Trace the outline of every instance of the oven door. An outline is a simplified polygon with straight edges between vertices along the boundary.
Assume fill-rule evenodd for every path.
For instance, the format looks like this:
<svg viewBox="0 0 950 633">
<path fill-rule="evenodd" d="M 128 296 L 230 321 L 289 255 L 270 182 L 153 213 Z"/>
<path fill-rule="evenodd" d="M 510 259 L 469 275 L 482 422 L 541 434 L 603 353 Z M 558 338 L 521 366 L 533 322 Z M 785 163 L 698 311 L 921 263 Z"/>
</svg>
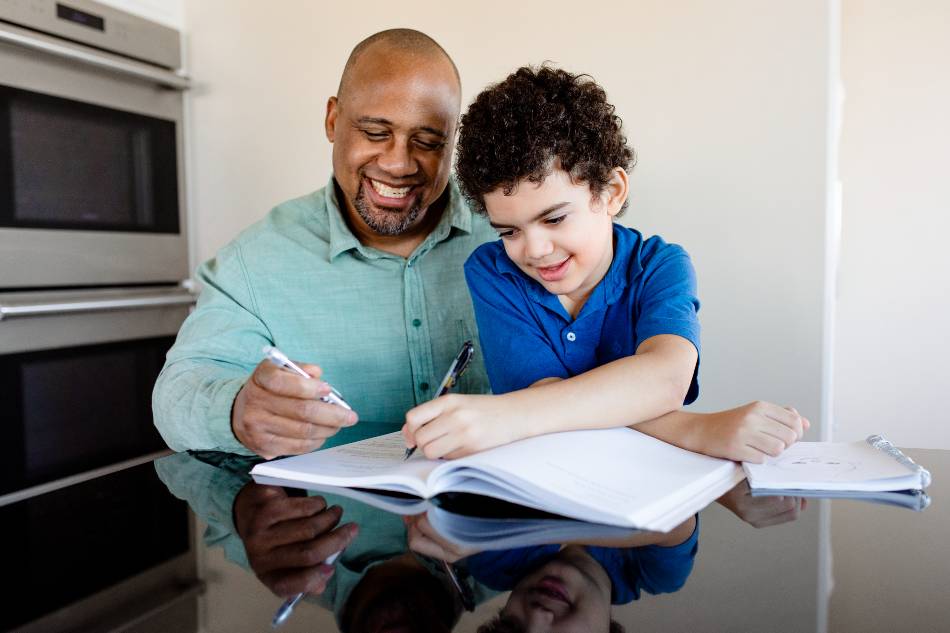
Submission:
<svg viewBox="0 0 950 633">
<path fill-rule="evenodd" d="M 182 162 L 182 93 L 149 78 L 149 65 L 116 57 L 0 22 L 0 76 L 0 290 L 57 287 L 179 282 L 188 277 L 188 254 Z M 89 62 L 90 55 L 125 68 L 141 66 L 143 75 L 136 76 Z M 47 44 L 56 48 L 32 48 L 20 43 Z"/>
<path fill-rule="evenodd" d="M 0 502 L 13 502 L 148 461 L 168 450 L 154 426 L 151 411 L 151 390 L 179 327 L 194 299 L 183 289 L 142 288 L 63 292 L 0 293 L 0 383 L 3 395 L 0 410 Z"/>
</svg>

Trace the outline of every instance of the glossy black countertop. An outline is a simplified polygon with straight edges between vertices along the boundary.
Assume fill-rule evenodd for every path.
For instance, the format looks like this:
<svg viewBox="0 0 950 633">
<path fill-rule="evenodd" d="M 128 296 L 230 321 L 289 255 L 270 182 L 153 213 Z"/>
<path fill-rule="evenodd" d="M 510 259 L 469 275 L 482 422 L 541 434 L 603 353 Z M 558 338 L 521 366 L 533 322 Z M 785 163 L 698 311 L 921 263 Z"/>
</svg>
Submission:
<svg viewBox="0 0 950 633">
<path fill-rule="evenodd" d="M 907 449 L 906 453 L 933 473 L 929 507 L 919 510 L 857 500 L 751 496 L 745 481 L 701 512 L 697 522 L 679 528 L 679 544 L 651 545 L 659 536 L 572 523 L 553 534 L 554 519 L 475 498 L 455 497 L 417 517 L 397 516 L 350 498 L 257 485 L 246 475 L 252 463 L 240 457 L 216 453 L 175 454 L 138 467 L 167 488 L 169 496 L 185 501 L 193 514 L 199 577 L 204 585 L 198 608 L 198 631 L 271 631 L 271 620 L 285 597 L 307 587 L 310 591 L 279 630 L 291 632 L 345 630 L 378 632 L 439 631 L 473 632 L 504 610 L 539 631 L 607 631 L 611 619 L 629 631 L 887 631 L 949 631 L 950 537 L 950 451 Z M 333 576 L 320 576 L 320 561 L 334 545 L 329 539 L 355 523 L 359 531 L 333 565 Z M 83 569 L 57 569 L 63 583 Z M 484 515 L 510 518 L 507 523 L 484 523 Z M 461 544 L 465 529 L 475 530 L 467 538 L 484 542 Z M 146 523 L 153 520 L 146 509 L 134 509 Z M 339 522 L 323 506 L 339 506 Z M 472 514 L 483 515 L 482 524 L 463 517 Z M 465 610 L 466 598 L 474 603 L 474 611 Z M 489 539 L 486 529 L 502 527 Z M 89 556 L 110 556 L 107 550 Z"/>
</svg>

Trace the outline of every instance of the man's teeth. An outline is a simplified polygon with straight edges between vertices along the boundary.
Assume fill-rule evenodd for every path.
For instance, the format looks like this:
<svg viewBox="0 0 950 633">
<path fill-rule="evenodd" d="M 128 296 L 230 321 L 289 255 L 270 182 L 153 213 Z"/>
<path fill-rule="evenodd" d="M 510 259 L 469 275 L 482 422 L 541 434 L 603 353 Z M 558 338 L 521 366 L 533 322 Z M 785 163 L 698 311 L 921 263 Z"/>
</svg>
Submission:
<svg viewBox="0 0 950 633">
<path fill-rule="evenodd" d="M 383 183 L 370 179 L 371 184 L 375 191 L 382 196 L 392 198 L 403 198 L 408 194 L 412 187 L 408 186 L 399 188 L 391 187 Z"/>
</svg>

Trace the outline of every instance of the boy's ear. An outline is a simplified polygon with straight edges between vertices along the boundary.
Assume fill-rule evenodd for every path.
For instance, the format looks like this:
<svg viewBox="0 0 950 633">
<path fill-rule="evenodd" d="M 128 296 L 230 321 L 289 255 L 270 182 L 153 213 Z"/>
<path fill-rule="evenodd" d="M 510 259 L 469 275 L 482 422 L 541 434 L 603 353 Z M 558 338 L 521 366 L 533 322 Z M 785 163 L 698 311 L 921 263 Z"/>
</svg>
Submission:
<svg viewBox="0 0 950 633">
<path fill-rule="evenodd" d="M 612 172 L 611 177 L 603 193 L 608 215 L 615 216 L 621 211 L 629 193 L 628 186 L 629 186 L 628 175 L 624 169 L 620 167 L 616 167 Z"/>
</svg>

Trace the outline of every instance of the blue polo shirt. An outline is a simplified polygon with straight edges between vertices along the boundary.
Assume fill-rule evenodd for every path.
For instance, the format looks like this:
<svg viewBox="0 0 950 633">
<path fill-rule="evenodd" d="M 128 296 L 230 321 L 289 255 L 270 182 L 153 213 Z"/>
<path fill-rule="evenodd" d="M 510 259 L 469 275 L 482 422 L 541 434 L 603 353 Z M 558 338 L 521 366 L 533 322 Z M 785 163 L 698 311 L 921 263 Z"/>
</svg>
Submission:
<svg viewBox="0 0 950 633">
<path fill-rule="evenodd" d="M 632 356 L 643 341 L 659 334 L 678 335 L 690 341 L 700 351 L 699 301 L 696 295 L 695 273 L 689 257 L 683 248 L 655 236 L 645 240 L 638 231 L 614 223 L 614 256 L 607 274 L 594 289 L 576 319 L 572 319 L 557 297 L 522 272 L 508 257 L 500 240 L 480 245 L 465 263 L 465 275 L 473 301 L 482 351 L 493 393 L 499 394 L 525 388 L 544 377 L 568 378 L 621 358 Z M 698 360 L 684 404 L 692 403 L 698 395 Z"/>
<path fill-rule="evenodd" d="M 699 515 L 692 535 L 681 544 L 669 547 L 654 545 L 624 548 L 583 545 L 584 549 L 605 571 L 611 580 L 611 603 L 617 605 L 626 604 L 641 597 L 641 590 L 651 594 L 672 593 L 683 587 L 691 572 L 698 549 Z M 563 546 L 552 544 L 476 553 L 465 560 L 466 567 L 473 578 L 491 589 L 505 591 L 513 589 L 524 577 L 553 559 Z"/>
</svg>

